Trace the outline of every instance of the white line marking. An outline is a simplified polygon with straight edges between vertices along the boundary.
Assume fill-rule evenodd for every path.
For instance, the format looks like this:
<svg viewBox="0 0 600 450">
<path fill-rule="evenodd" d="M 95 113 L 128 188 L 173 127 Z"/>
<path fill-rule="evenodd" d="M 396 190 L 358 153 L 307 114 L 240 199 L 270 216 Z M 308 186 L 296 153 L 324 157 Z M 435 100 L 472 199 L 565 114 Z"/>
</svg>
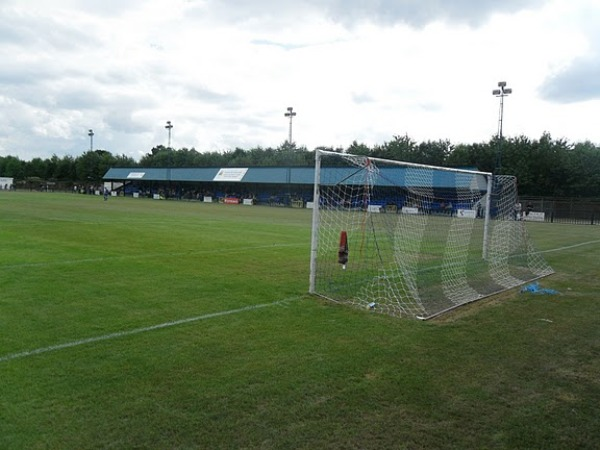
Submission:
<svg viewBox="0 0 600 450">
<path fill-rule="evenodd" d="M 131 330 L 113 333 L 106 335 L 93 337 L 56 345 L 0 356 L 0 363 L 8 361 L 27 357 L 49 352 L 102 341 L 133 335 L 155 330 L 213 318 L 252 310 L 282 304 L 288 301 L 300 299 L 302 297 L 296 297 L 265 304 L 252 305 L 245 307 L 232 310 L 218 312 L 179 320 Z M 593 244 L 600 243 L 600 240 L 595 240 L 563 247 L 541 251 L 538 253 L 546 253 L 566 250 L 582 246 Z M 271 246 L 262 246 L 253 248 L 266 248 L 275 246 L 282 247 L 286 245 L 275 245 Z M 79 260 L 79 262 L 84 261 L 95 261 L 91 259 L 89 260 Z M 7 267 L 18 267 L 16 265 Z M 234 251 L 240 249 L 230 249 Z M 292 247 L 297 244 L 291 244 Z M 17 265 L 22 267 L 23 265 Z"/>
<path fill-rule="evenodd" d="M 244 312 L 277 305 L 287 302 L 300 299 L 302 297 L 294 297 L 277 301 L 271 303 L 252 305 L 236 309 L 212 313 L 194 317 L 183 319 L 131 330 L 112 333 L 105 335 L 87 338 L 74 341 L 31 350 L 0 356 L 0 363 L 13 360 L 78 346 L 107 340 L 134 335 L 156 330 L 180 325 L 203 320 Z"/>
<path fill-rule="evenodd" d="M 538 251 L 538 253 L 547 253 L 566 250 L 583 246 L 600 243 L 600 240 L 596 240 L 594 241 L 590 241 L 576 244 L 568 246 L 552 249 L 542 251 Z"/>
</svg>

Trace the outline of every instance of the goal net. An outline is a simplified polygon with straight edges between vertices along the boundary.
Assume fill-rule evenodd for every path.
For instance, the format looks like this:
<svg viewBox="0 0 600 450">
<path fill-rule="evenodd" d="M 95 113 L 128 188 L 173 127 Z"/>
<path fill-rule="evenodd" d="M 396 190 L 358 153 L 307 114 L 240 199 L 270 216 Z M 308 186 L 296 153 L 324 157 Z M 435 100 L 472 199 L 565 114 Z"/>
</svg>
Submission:
<svg viewBox="0 0 600 450">
<path fill-rule="evenodd" d="M 483 172 L 430 166 L 317 150 L 316 156 L 310 277 L 310 292 L 334 301 L 393 315 L 428 319 L 457 307 L 526 283 L 554 272 L 534 248 L 528 236 L 526 226 L 517 213 L 517 193 L 516 178 L 509 176 L 496 176 Z"/>
</svg>

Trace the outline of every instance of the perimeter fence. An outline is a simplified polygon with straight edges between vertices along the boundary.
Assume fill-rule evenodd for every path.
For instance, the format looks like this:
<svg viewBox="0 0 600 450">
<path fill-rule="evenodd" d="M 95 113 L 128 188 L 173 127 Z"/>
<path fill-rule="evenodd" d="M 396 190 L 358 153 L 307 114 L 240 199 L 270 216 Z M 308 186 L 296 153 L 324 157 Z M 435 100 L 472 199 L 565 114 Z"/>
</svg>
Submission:
<svg viewBox="0 0 600 450">
<path fill-rule="evenodd" d="M 596 225 L 600 225 L 600 199 L 564 198 L 542 197 L 521 197 L 520 200 L 524 211 L 536 212 L 543 213 L 542 217 L 545 222 L 556 223 L 583 224 Z"/>
</svg>

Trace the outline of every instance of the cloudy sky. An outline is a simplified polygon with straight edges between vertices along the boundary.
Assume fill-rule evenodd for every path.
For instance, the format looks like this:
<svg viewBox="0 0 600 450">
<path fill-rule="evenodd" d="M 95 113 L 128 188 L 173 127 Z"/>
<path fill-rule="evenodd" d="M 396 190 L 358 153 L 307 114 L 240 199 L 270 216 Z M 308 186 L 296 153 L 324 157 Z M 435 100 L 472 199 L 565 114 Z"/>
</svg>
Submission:
<svg viewBox="0 0 600 450">
<path fill-rule="evenodd" d="M 71 0 L 0 0 L 0 156 L 13 155 L 25 160 L 69 155 L 78 156 L 90 148 L 89 129 L 94 129 L 94 147 L 138 159 L 156 145 L 168 144 L 167 119 L 173 123 L 171 147 L 213 151 L 281 145 L 288 137 L 289 120 L 283 116 L 288 106 L 294 107 L 293 141 L 310 149 L 319 146 L 347 147 L 355 140 L 369 145 L 385 143 L 397 135 L 407 135 L 417 141 L 448 139 L 455 143 L 485 142 L 497 132 L 499 101 L 491 92 L 503 80 L 514 92 L 504 100 L 504 135 L 524 135 L 537 140 L 545 130 L 555 138 L 600 143 L 600 2 L 596 0 Z"/>
</svg>

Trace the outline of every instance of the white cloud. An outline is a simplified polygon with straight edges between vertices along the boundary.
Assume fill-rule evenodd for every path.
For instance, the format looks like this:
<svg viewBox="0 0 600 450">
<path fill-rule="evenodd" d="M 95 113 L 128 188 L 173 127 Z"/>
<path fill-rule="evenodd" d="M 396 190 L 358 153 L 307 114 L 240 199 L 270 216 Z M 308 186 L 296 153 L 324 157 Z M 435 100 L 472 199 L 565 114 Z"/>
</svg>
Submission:
<svg viewBox="0 0 600 450">
<path fill-rule="evenodd" d="M 487 2 L 401 1 L 379 0 L 374 2 L 297 0 L 293 2 L 266 0 L 152 0 L 127 2 L 68 0 L 44 1 L 30 0 L 25 8 L 22 2 L 4 1 L 0 7 L 0 56 L 4 64 L 0 68 L 0 110 L 7 119 L 0 127 L 0 155 L 16 155 L 24 159 L 67 154 L 78 155 L 89 147 L 88 129 L 94 128 L 96 147 L 138 158 L 156 145 L 167 143 L 165 120 L 173 121 L 172 146 L 209 150 L 277 146 L 287 138 L 286 107 L 294 106 L 294 141 L 311 149 L 317 146 L 348 146 L 354 139 L 373 145 L 405 133 L 416 140 L 449 139 L 456 143 L 486 141 L 495 133 L 499 102 L 490 94 L 498 80 L 506 80 L 514 92 L 505 101 L 505 134 L 538 137 L 544 130 L 573 141 L 587 139 L 600 143 L 600 134 L 590 121 L 600 105 L 600 35 L 592 19 L 600 10 L 594 0 L 571 2 L 566 0 Z"/>
</svg>

